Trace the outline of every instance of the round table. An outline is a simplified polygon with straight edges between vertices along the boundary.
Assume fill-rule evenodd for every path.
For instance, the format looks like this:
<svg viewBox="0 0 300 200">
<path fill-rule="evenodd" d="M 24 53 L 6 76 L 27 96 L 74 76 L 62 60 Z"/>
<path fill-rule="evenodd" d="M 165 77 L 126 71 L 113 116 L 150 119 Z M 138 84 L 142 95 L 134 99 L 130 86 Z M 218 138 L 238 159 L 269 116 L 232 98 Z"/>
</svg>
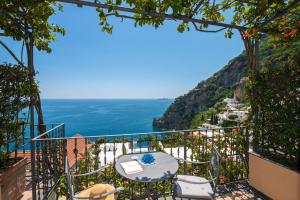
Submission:
<svg viewBox="0 0 300 200">
<path fill-rule="evenodd" d="M 156 160 L 155 164 L 149 165 L 140 165 L 143 169 L 143 171 L 138 173 L 130 174 L 126 174 L 122 167 L 121 167 L 120 163 L 131 161 L 132 161 L 131 157 L 133 156 L 137 156 L 137 160 L 140 160 L 143 155 L 143 153 L 135 154 L 130 154 L 121 156 L 116 162 L 115 167 L 118 173 L 123 177 L 130 180 L 146 183 L 158 182 L 163 181 L 169 178 L 172 178 L 176 173 L 179 167 L 177 160 L 170 155 L 162 152 L 154 152 L 152 153 Z"/>
</svg>

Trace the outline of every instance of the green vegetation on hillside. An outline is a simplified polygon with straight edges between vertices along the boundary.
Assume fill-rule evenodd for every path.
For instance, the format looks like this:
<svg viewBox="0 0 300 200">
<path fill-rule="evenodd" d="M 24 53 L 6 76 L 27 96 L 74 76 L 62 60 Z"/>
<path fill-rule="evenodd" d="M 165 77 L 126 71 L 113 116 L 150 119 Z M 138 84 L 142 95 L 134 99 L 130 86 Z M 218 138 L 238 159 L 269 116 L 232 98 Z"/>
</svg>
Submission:
<svg viewBox="0 0 300 200">
<path fill-rule="evenodd" d="M 224 108 L 226 104 L 222 101 L 221 101 L 217 103 L 212 107 L 206 110 L 195 115 L 190 126 L 191 129 L 195 129 L 204 123 L 209 120 L 211 124 L 216 124 L 217 122 L 217 114 L 221 112 Z"/>
<path fill-rule="evenodd" d="M 162 117 L 158 119 L 154 119 L 153 124 L 156 127 L 162 129 L 185 129 L 190 127 L 194 128 L 203 123 L 203 116 L 209 115 L 210 113 L 209 109 L 226 97 L 231 97 L 233 89 L 246 74 L 248 68 L 247 62 L 247 58 L 243 52 L 238 56 L 230 61 L 225 67 L 206 80 L 201 82 L 193 89 L 186 94 L 175 99 L 174 103 L 168 108 Z M 291 46 L 282 46 L 274 47 L 272 43 L 268 40 L 265 40 L 260 47 L 260 66 L 264 66 L 275 67 L 281 61 L 287 61 L 290 55 L 300 51 L 300 41 L 298 40 L 289 44 Z"/>
</svg>

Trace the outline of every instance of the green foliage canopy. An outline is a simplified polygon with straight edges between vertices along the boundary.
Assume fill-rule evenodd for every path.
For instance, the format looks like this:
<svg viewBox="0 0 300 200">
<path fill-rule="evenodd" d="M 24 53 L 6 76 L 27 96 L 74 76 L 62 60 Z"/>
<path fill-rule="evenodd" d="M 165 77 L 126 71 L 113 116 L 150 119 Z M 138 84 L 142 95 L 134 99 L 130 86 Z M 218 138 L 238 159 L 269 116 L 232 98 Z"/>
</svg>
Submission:
<svg viewBox="0 0 300 200">
<path fill-rule="evenodd" d="M 165 20 L 177 20 L 181 21 L 177 28 L 179 32 L 189 31 L 192 25 L 197 31 L 208 32 L 216 32 L 225 30 L 225 36 L 230 38 L 233 33 L 232 29 L 237 29 L 241 31 L 245 39 L 251 37 L 255 38 L 260 37 L 261 32 L 272 34 L 277 37 L 283 34 L 293 32 L 286 39 L 293 39 L 299 30 L 299 18 L 293 17 L 295 13 L 299 12 L 300 7 L 297 1 L 273 0 L 248 1 L 230 0 L 222 0 L 220 1 L 210 0 L 126 0 L 106 0 L 105 4 L 109 9 L 104 11 L 103 7 L 98 8 L 100 23 L 102 30 L 111 34 L 113 27 L 107 20 L 107 16 L 115 16 L 124 19 L 133 19 L 135 22 L 135 26 L 151 25 L 157 28 L 163 25 Z M 217 26 L 221 28 L 210 30 L 211 26 Z M 285 20 L 281 18 L 284 14 Z M 277 22 L 281 19 L 281 23 Z M 229 13 L 232 12 L 233 16 Z M 125 7 L 126 9 L 121 9 Z"/>
<path fill-rule="evenodd" d="M 2 35 L 13 38 L 14 40 L 21 41 L 27 41 L 29 31 L 33 31 L 32 32 L 34 39 L 34 44 L 37 49 L 42 51 L 51 52 L 50 42 L 56 39 L 55 33 L 59 33 L 64 34 L 65 30 L 57 25 L 49 22 L 49 19 L 51 16 L 56 14 L 56 8 L 61 11 L 63 7 L 54 0 L 0 0 L 0 30 L 2 30 Z"/>
</svg>

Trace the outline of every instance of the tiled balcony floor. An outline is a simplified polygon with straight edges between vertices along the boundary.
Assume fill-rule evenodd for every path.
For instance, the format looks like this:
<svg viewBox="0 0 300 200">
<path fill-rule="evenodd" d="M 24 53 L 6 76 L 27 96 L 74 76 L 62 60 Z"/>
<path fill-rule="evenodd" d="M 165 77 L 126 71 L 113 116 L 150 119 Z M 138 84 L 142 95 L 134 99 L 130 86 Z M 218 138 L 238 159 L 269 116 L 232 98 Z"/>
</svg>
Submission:
<svg viewBox="0 0 300 200">
<path fill-rule="evenodd" d="M 249 185 L 248 181 L 240 181 L 242 182 L 229 183 L 225 185 L 221 186 L 220 185 L 217 189 L 216 199 L 219 200 L 266 200 L 270 199 L 268 198 L 262 194 L 255 190 Z"/>
<path fill-rule="evenodd" d="M 252 188 L 250 186 L 248 182 L 249 181 L 243 181 L 239 182 L 229 183 L 228 184 L 217 187 L 216 200 L 270 200 L 262 194 L 256 191 Z M 158 200 L 172 200 L 171 196 L 167 198 L 161 198 Z M 176 200 L 180 200 L 180 198 L 176 198 Z M 181 200 L 185 200 L 187 199 L 183 199 Z"/>
<path fill-rule="evenodd" d="M 249 186 L 248 182 L 246 181 L 242 181 L 240 182 L 228 183 L 228 184 L 217 187 L 216 200 L 268 200 L 270 199 L 266 197 Z M 20 199 L 24 200 L 30 200 L 31 198 L 31 192 L 27 191 L 26 193 L 25 191 L 23 198 Z M 158 200 L 172 200 L 171 196 L 166 198 L 161 198 Z M 61 197 L 63 198 L 59 198 L 59 200 L 65 200 L 65 198 Z"/>
</svg>

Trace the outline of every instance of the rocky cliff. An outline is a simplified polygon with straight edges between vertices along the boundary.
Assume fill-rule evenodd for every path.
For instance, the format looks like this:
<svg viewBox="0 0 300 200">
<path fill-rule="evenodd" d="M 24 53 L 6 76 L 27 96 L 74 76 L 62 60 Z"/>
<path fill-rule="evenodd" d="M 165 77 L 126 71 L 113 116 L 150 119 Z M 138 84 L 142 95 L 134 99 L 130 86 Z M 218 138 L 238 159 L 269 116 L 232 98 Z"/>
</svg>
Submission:
<svg viewBox="0 0 300 200">
<path fill-rule="evenodd" d="M 193 89 L 186 94 L 175 99 L 174 103 L 172 103 L 161 118 L 155 119 L 153 121 L 153 126 L 157 128 L 164 129 L 185 129 L 189 127 L 195 115 L 200 112 L 212 106 L 223 98 L 232 94 L 232 87 L 240 81 L 243 76 L 245 76 L 247 68 L 247 58 L 244 52 L 240 54 L 240 55 L 233 59 L 225 66 L 211 77 L 206 80 L 202 81 Z"/>
</svg>

